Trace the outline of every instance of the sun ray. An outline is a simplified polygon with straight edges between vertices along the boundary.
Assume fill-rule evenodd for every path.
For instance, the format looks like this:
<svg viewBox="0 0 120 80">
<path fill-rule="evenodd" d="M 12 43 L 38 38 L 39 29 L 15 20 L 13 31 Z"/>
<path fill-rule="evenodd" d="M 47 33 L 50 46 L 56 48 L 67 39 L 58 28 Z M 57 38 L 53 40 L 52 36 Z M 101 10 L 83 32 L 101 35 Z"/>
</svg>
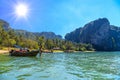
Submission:
<svg viewBox="0 0 120 80">
<path fill-rule="evenodd" d="M 23 18 L 27 19 L 28 15 L 29 9 L 28 5 L 24 3 L 19 3 L 15 5 L 15 9 L 14 13 L 17 18 L 20 19 L 18 18 Z"/>
<path fill-rule="evenodd" d="M 28 11 L 28 10 L 27 6 L 23 4 L 18 4 L 20 5 L 16 6 L 16 14 L 19 16 L 26 16 Z"/>
</svg>

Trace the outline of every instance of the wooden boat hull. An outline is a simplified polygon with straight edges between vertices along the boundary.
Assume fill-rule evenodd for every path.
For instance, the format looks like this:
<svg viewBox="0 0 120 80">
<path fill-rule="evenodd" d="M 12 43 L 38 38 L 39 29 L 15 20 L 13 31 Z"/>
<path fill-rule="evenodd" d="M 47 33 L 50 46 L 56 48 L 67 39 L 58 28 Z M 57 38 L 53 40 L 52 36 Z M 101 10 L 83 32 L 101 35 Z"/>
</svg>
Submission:
<svg viewBox="0 0 120 80">
<path fill-rule="evenodd" d="M 12 53 L 11 51 L 9 55 L 12 56 L 24 57 L 29 56 L 36 56 L 37 55 L 39 51 L 35 51 L 25 52 L 21 52 L 13 51 Z"/>
</svg>

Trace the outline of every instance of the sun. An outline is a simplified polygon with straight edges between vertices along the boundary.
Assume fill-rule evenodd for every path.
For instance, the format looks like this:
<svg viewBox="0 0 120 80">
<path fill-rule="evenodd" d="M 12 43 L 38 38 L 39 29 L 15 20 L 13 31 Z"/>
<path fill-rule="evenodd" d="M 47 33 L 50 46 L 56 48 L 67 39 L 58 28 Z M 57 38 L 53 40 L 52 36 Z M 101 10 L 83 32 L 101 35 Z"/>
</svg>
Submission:
<svg viewBox="0 0 120 80">
<path fill-rule="evenodd" d="M 15 12 L 18 17 L 26 17 L 28 14 L 28 6 L 25 4 L 22 3 L 15 6 Z"/>
</svg>

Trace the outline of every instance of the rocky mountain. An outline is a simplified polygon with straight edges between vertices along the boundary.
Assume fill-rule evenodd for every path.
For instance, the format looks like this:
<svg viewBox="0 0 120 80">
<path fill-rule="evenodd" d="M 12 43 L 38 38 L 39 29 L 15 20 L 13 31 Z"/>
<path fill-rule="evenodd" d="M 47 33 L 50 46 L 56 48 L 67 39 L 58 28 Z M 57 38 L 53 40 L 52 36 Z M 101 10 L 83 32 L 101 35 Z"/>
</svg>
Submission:
<svg viewBox="0 0 120 80">
<path fill-rule="evenodd" d="M 47 39 L 62 39 L 62 36 L 60 35 L 56 35 L 55 33 L 51 32 L 30 32 L 23 30 L 14 30 L 17 35 L 22 35 L 27 38 L 31 39 L 35 39 L 37 35 L 38 37 L 43 36 Z"/>
<path fill-rule="evenodd" d="M 55 33 L 51 32 L 44 32 L 38 33 L 40 32 L 34 32 L 33 34 L 37 36 L 43 36 L 47 38 L 48 39 L 53 39 L 57 38 L 58 39 L 62 39 L 62 36 L 60 35 L 56 35 Z"/>
<path fill-rule="evenodd" d="M 94 21 L 90 22 L 83 27 L 81 28 L 79 28 L 74 31 L 70 33 L 66 34 L 65 39 L 68 40 L 81 43 L 88 43 L 92 44 L 95 49 L 101 51 L 116 51 L 120 50 L 120 28 L 116 26 L 110 25 L 110 23 L 107 18 L 102 18 L 98 19 Z"/>
<path fill-rule="evenodd" d="M 31 39 L 35 39 L 37 35 L 39 38 L 39 36 L 43 36 L 47 39 L 56 39 L 57 38 L 58 39 L 62 39 L 62 36 L 60 35 L 56 35 L 55 33 L 51 32 L 31 32 L 24 30 L 16 30 L 11 28 L 9 24 L 10 23 L 8 23 L 5 21 L 1 19 L 0 20 L 0 25 L 2 25 L 4 30 L 6 31 L 13 30 L 15 31 L 16 35 L 21 35 L 27 38 Z"/>
<path fill-rule="evenodd" d="M 0 25 L 2 25 L 3 29 L 7 31 L 11 29 L 11 28 L 8 22 L 4 21 L 5 20 L 0 19 Z"/>
</svg>

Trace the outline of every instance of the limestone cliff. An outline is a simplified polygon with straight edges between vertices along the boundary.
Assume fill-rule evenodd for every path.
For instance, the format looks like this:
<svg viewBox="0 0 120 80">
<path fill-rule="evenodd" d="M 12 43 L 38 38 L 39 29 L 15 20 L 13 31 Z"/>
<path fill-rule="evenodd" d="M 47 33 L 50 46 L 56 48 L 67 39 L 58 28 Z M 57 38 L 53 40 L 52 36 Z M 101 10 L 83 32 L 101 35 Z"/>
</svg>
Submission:
<svg viewBox="0 0 120 80">
<path fill-rule="evenodd" d="M 85 43 L 89 43 L 93 45 L 96 50 L 105 51 L 113 51 L 120 50 L 120 28 L 115 26 L 110 25 L 110 23 L 107 18 L 100 18 L 94 21 L 90 22 L 87 24 L 82 28 L 80 28 L 70 33 L 66 34 L 65 39 L 68 40 L 76 42 Z M 73 35 L 75 36 L 70 36 Z"/>
</svg>

